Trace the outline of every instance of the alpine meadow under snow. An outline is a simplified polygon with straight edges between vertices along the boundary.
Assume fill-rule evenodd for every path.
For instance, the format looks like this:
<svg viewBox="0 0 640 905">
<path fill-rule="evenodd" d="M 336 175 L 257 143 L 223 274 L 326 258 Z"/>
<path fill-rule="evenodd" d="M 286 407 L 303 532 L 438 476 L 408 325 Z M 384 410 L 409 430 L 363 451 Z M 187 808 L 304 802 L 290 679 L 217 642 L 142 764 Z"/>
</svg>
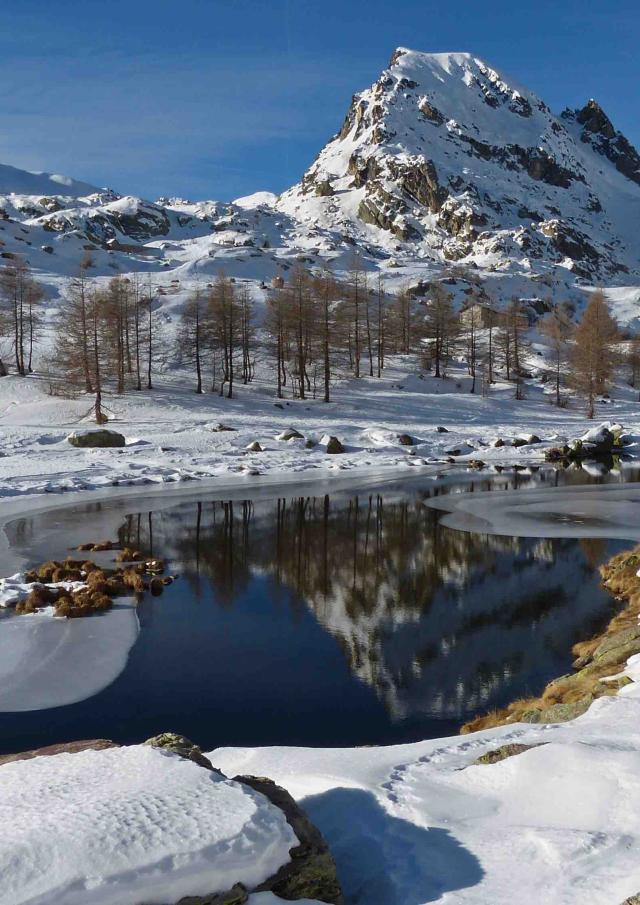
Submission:
<svg viewBox="0 0 640 905">
<path fill-rule="evenodd" d="M 91 490 L 96 501 L 195 480 L 211 493 L 241 484 L 249 497 L 257 488 L 356 476 L 358 480 L 421 471 L 435 480 L 452 466 L 472 470 L 537 467 L 545 460 L 594 474 L 637 455 L 640 429 L 640 155 L 594 100 L 556 114 L 537 96 L 469 53 L 428 54 L 399 47 L 374 85 L 354 96 L 343 124 L 297 183 L 279 196 L 261 190 L 234 201 L 136 198 L 59 175 L 0 168 L 0 516 L 6 520 Z M 282 899 L 259 884 L 278 872 L 299 840 L 280 810 L 258 792 L 217 772 L 271 777 L 296 798 L 328 841 L 348 905 L 421 905 L 425 903 L 616 905 L 640 891 L 639 662 L 635 655 L 623 670 L 625 687 L 566 724 L 516 725 L 411 745 L 359 749 L 219 748 L 209 754 L 214 771 L 170 752 L 140 745 L 0 763 L 0 905 L 164 905 L 245 885 L 245 897 L 219 902 L 272 905 Z M 0 712 L 65 706 L 99 693 L 121 673 L 141 628 L 129 598 L 96 619 L 64 620 L 49 607 L 22 617 L 8 611 L 26 589 L 24 572 L 11 568 L 0 581 Z M 571 517 L 601 518 L 596 536 L 638 539 L 633 493 L 618 487 L 555 495 L 552 515 L 544 492 L 500 493 L 500 505 L 478 493 L 439 503 L 451 528 L 509 534 L 579 532 Z M 479 756 L 508 744 L 522 747 L 498 763 L 476 763 Z"/>
</svg>

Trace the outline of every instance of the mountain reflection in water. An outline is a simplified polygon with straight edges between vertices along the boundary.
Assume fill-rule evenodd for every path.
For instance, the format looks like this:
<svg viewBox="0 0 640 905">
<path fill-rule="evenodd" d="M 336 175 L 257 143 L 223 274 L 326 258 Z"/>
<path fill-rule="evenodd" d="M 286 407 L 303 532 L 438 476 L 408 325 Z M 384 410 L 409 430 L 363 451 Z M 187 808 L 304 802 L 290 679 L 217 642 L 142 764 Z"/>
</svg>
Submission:
<svg viewBox="0 0 640 905">
<path fill-rule="evenodd" d="M 121 540 L 160 555 L 170 555 L 194 597 L 207 591 L 220 607 L 234 607 L 234 602 L 261 587 L 266 606 L 287 603 L 293 615 L 306 608 L 339 643 L 352 675 L 368 685 L 383 703 L 391 724 L 415 724 L 425 718 L 460 723 L 471 715 L 542 687 L 548 678 L 569 668 L 571 644 L 594 631 L 609 600 L 599 586 L 596 566 L 604 556 L 605 544 L 598 541 L 521 539 L 460 532 L 438 527 L 438 515 L 425 505 L 426 494 L 395 498 L 375 492 L 333 502 L 329 496 L 284 498 L 264 503 L 221 501 L 194 504 L 144 518 L 131 517 L 121 531 Z"/>
<path fill-rule="evenodd" d="M 74 705 L 24 713 L 0 713 L 0 749 L 19 750 L 76 738 L 107 737 L 122 742 L 138 741 L 167 729 L 183 733 L 209 749 L 219 745 L 349 745 L 395 743 L 451 734 L 477 713 L 539 691 L 552 678 L 570 670 L 572 643 L 590 636 L 612 613 L 612 600 L 600 586 L 597 564 L 625 544 L 609 540 L 523 539 L 448 529 L 428 502 L 443 493 L 499 495 L 503 490 L 584 482 L 584 476 L 541 471 L 537 474 L 425 477 L 354 492 L 280 497 L 257 496 L 254 500 L 161 501 L 153 511 L 127 513 L 122 504 L 94 503 L 17 520 L 6 529 L 13 549 L 42 559 L 59 556 L 69 544 L 88 539 L 83 525 L 115 524 L 120 542 L 168 560 L 170 569 L 181 577 L 158 598 L 146 596 L 137 608 L 141 631 L 121 675 L 99 693 Z"/>
</svg>

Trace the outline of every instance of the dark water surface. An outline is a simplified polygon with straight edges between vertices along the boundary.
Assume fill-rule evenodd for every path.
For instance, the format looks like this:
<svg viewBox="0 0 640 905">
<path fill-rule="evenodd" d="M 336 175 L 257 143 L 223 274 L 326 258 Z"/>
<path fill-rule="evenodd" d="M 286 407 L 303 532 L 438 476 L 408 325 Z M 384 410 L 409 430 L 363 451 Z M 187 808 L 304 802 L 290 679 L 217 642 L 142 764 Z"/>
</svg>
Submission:
<svg viewBox="0 0 640 905">
<path fill-rule="evenodd" d="M 492 477 L 448 477 L 444 483 L 425 478 L 340 493 L 232 500 L 206 499 L 120 514 L 112 538 L 167 560 L 180 579 L 159 598 L 146 597 L 138 609 L 141 631 L 124 671 L 111 685 L 93 697 L 73 705 L 25 713 L 0 713 L 0 750 L 13 751 L 79 738 L 106 737 L 122 742 L 136 742 L 166 729 L 193 737 L 206 750 L 221 745 L 272 745 L 342 746 L 397 743 L 451 734 L 475 714 L 538 691 L 552 678 L 570 670 L 572 644 L 591 635 L 612 614 L 612 599 L 600 588 L 597 566 L 627 544 L 600 540 L 522 539 L 461 532 L 439 526 L 440 514 L 425 503 L 433 495 L 452 492 L 499 492 L 505 488 L 591 482 L 589 475 L 541 470 L 531 476 L 511 472 Z M 66 554 L 59 544 L 72 524 L 85 540 L 98 540 L 91 526 L 105 514 L 109 504 L 94 504 L 18 520 L 6 528 L 12 548 L 32 551 L 38 560 Z"/>
</svg>

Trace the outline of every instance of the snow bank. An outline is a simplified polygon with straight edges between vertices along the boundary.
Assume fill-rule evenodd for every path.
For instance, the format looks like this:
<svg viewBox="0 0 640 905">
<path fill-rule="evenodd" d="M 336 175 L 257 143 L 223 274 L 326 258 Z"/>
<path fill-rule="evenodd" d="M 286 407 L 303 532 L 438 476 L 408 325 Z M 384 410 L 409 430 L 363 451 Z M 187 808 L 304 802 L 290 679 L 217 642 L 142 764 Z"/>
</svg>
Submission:
<svg viewBox="0 0 640 905">
<path fill-rule="evenodd" d="M 243 209 L 252 209 L 264 205 L 271 207 L 275 205 L 278 199 L 277 195 L 269 191 L 257 191 L 251 194 L 234 199 L 233 204 Z"/>
<path fill-rule="evenodd" d="M 16 573 L 5 578 L 0 578 L 0 608 L 6 608 L 14 606 L 20 601 L 26 598 L 33 589 L 35 584 L 25 581 L 24 573 Z M 70 592 L 78 590 L 85 587 L 85 582 L 79 581 L 64 581 L 55 583 L 45 583 L 45 587 L 52 589 L 63 589 Z"/>
<path fill-rule="evenodd" d="M 184 896 L 210 893 L 242 882 L 253 888 L 289 860 L 289 849 L 298 842 L 281 811 L 247 787 L 225 779 L 185 759 L 144 746 L 58 755 L 0 766 L 0 825 L 5 831 L 0 842 L 0 905 L 135 905 L 174 902 Z M 269 900 L 257 897 L 254 905 L 267 905 Z"/>
<path fill-rule="evenodd" d="M 640 890 L 640 655 L 631 659 L 625 672 L 635 680 L 616 696 L 598 699 L 584 716 L 570 723 L 541 726 L 521 724 L 469 735 L 392 747 L 345 749 L 269 748 L 217 749 L 208 756 L 223 770 L 269 775 L 297 798 L 327 840 L 336 861 L 346 900 L 354 905 L 417 905 L 434 901 L 462 905 L 575 905 L 617 905 Z M 475 765 L 479 756 L 509 743 L 532 747 L 493 765 Z"/>
</svg>

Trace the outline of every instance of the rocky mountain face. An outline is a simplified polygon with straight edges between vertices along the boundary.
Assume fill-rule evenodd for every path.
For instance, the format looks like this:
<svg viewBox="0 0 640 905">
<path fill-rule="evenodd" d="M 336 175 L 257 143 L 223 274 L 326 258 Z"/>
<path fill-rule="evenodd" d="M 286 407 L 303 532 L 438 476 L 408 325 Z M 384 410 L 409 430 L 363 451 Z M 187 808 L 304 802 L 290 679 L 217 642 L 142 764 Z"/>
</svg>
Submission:
<svg viewBox="0 0 640 905">
<path fill-rule="evenodd" d="M 375 84 L 354 97 L 342 127 L 295 186 L 281 197 L 278 208 L 317 227 L 338 227 L 357 241 L 367 241 L 402 259 L 408 254 L 442 262 L 462 262 L 488 268 L 535 267 L 538 263 L 560 265 L 585 278 L 612 279 L 640 266 L 640 256 L 635 238 L 640 221 L 640 156 L 623 135 L 617 131 L 594 100 L 583 108 L 556 116 L 531 92 L 512 84 L 485 63 L 470 54 L 425 54 L 399 48 Z"/>
<path fill-rule="evenodd" d="M 38 271 L 58 277 L 74 273 L 83 254 L 91 253 L 95 275 L 169 269 L 183 277 L 212 274 L 222 269 L 234 277 L 260 281 L 284 274 L 297 262 L 313 268 L 329 261 L 338 272 L 358 249 L 370 268 L 384 271 L 399 284 L 422 285 L 446 272 L 474 269 L 494 293 L 542 296 L 596 283 L 629 286 L 640 278 L 640 155 L 592 99 L 583 108 L 554 115 L 543 101 L 469 53 L 429 54 L 398 48 L 374 85 L 354 97 L 342 126 L 297 184 L 279 197 L 263 191 L 231 203 L 161 198 L 154 203 L 55 175 L 30 173 L 0 165 L 0 261 L 22 256 Z M 536 280 L 545 284 L 540 291 L 526 292 Z"/>
</svg>

